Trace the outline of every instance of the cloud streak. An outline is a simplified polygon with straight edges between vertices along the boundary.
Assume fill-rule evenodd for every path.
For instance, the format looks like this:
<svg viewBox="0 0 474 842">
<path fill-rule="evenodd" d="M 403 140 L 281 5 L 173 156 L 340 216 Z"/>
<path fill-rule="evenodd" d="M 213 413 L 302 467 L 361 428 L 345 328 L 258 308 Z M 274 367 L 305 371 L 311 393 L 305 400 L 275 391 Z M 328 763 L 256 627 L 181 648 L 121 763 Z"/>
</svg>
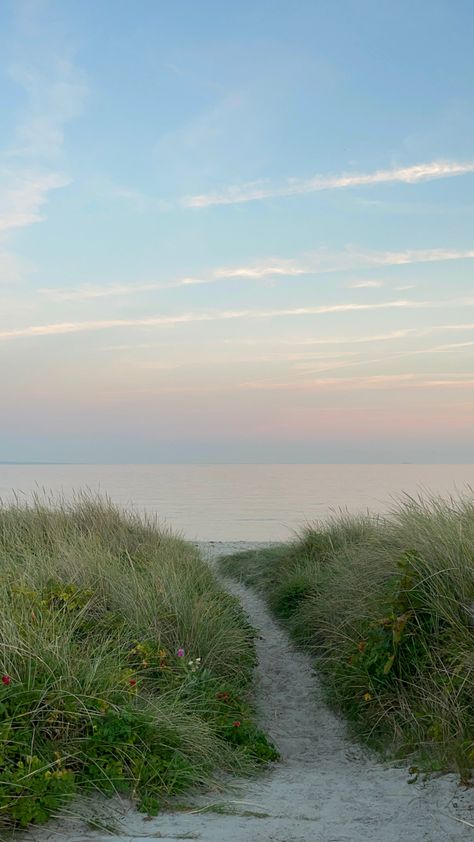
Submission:
<svg viewBox="0 0 474 842">
<path fill-rule="evenodd" d="M 368 389 L 395 388 L 425 388 L 423 389 L 445 387 L 452 388 L 471 389 L 474 385 L 474 380 L 471 375 L 464 378 L 457 376 L 452 378 L 436 379 L 425 378 L 413 373 L 408 374 L 378 375 L 347 377 L 335 377 L 283 382 L 247 382 L 237 385 L 238 389 L 254 391 L 312 391 L 319 388 Z"/>
<path fill-rule="evenodd" d="M 161 291 L 186 287 L 213 284 L 226 279 L 259 280 L 279 276 L 292 277 L 306 274 L 306 268 L 297 265 L 295 261 L 278 258 L 272 259 L 252 265 L 232 268 L 220 267 L 212 271 L 204 278 L 193 276 L 184 277 L 174 281 L 166 282 L 152 282 L 133 284 L 85 285 L 71 289 L 63 288 L 44 288 L 39 291 L 48 297 L 57 301 L 76 301 L 126 296 L 149 292 Z"/>
<path fill-rule="evenodd" d="M 445 332 L 474 331 L 474 323 L 469 323 L 465 324 L 456 324 L 436 325 L 425 328 L 407 328 L 399 329 L 383 334 L 371 334 L 349 338 L 344 336 L 328 337 L 317 339 L 312 338 L 300 339 L 302 338 L 284 340 L 284 341 L 279 340 L 276 344 L 280 345 L 283 344 L 292 346 L 323 345 L 329 345 L 334 344 L 343 345 L 362 344 L 384 341 L 392 341 L 408 338 L 419 338 Z M 261 344 L 260 340 L 246 340 L 244 344 Z M 276 340 L 269 340 L 272 344 Z"/>
<path fill-rule="evenodd" d="M 348 288 L 357 289 L 365 289 L 380 288 L 384 285 L 382 281 L 370 280 L 365 281 L 361 281 L 355 282 L 348 284 Z"/>
<path fill-rule="evenodd" d="M 276 258 L 272 257 L 251 265 L 238 267 L 220 267 L 207 273 L 206 277 L 191 276 L 168 282 L 152 282 L 129 284 L 84 285 L 73 288 L 42 288 L 40 293 L 55 301 L 83 301 L 106 298 L 120 297 L 192 286 L 207 285 L 231 279 L 257 281 L 277 277 L 299 277 L 357 270 L 371 267 L 474 259 L 474 250 L 433 249 L 421 250 L 408 250 L 397 252 L 369 251 L 359 251 L 350 246 L 342 251 L 333 253 L 323 250 L 296 259 Z M 380 281 L 360 281 L 350 286 L 356 288 L 382 286 Z M 396 288 L 402 290 L 411 289 L 411 285 Z"/>
<path fill-rule="evenodd" d="M 304 180 L 290 179 L 282 186 L 267 186 L 261 182 L 254 182 L 240 186 L 231 186 L 218 193 L 200 194 L 183 198 L 181 203 L 184 207 L 200 209 L 215 206 L 237 204 L 273 198 L 278 198 L 338 189 L 394 183 L 415 184 L 420 182 L 469 174 L 474 172 L 474 162 L 434 161 L 411 166 L 380 170 L 370 173 L 344 173 L 339 175 L 319 176 Z"/>
<path fill-rule="evenodd" d="M 420 309 L 443 308 L 460 306 L 467 307 L 474 306 L 474 298 L 466 298 L 432 301 L 398 300 L 369 304 L 348 303 L 310 307 L 304 307 L 276 310 L 235 310 L 198 313 L 193 312 L 175 315 L 165 315 L 133 319 L 94 320 L 79 322 L 67 322 L 21 327 L 0 331 L 0 340 L 8 340 L 25 337 L 35 337 L 98 331 L 116 328 L 173 326 L 172 325 L 243 319 L 268 319 L 284 317 L 312 316 L 341 313 L 395 309 Z"/>
<path fill-rule="evenodd" d="M 470 375 L 463 378 L 456 375 L 452 378 L 430 379 L 415 373 L 397 374 L 367 375 L 347 377 L 328 377 L 286 381 L 245 381 L 238 383 L 212 385 L 208 384 L 164 385 L 152 388 L 130 389 L 123 391 L 114 390 L 108 393 L 109 397 L 149 396 L 166 394 L 221 393 L 226 390 L 233 392 L 237 391 L 262 392 L 310 392 L 328 389 L 333 391 L 364 390 L 378 391 L 382 389 L 394 390 L 435 389 L 445 388 L 473 390 L 474 380 Z"/>
</svg>

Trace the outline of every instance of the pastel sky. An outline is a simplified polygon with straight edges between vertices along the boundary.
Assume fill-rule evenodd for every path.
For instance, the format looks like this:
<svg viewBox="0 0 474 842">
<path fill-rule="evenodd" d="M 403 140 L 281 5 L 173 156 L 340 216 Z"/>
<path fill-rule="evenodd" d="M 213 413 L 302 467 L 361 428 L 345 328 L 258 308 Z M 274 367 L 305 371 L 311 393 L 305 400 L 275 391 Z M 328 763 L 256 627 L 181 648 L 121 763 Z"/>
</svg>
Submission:
<svg viewBox="0 0 474 842">
<path fill-rule="evenodd" d="M 474 76 L 472 0 L 245 0 L 233 3 L 216 0 L 100 0 L 5 0 L 0 6 L 0 460 L 139 462 L 474 462 Z"/>
</svg>

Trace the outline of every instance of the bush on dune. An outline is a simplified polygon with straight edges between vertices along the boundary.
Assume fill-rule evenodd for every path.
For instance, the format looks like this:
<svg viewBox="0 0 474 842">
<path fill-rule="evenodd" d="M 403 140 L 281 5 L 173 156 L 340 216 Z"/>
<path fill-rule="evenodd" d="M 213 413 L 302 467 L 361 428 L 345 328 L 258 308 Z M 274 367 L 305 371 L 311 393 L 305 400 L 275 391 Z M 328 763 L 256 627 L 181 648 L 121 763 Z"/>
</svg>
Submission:
<svg viewBox="0 0 474 842">
<path fill-rule="evenodd" d="M 217 770 L 248 771 L 259 761 L 276 758 L 273 749 L 254 725 L 253 711 L 247 699 L 254 665 L 254 634 L 235 599 L 223 591 L 193 546 L 105 503 L 79 496 L 72 505 L 47 506 L 38 501 L 31 507 L 17 505 L 0 509 L 0 824 L 43 822 L 76 793 L 97 791 L 105 793 L 123 792 L 134 797 L 144 810 L 156 811 L 161 800 L 190 786 L 209 782 Z"/>
<path fill-rule="evenodd" d="M 358 734 L 367 742 L 401 756 L 411 755 L 418 767 L 427 770 L 458 769 L 463 780 L 469 779 L 474 762 L 474 506 L 472 500 L 403 499 L 388 517 L 342 516 L 316 528 L 309 527 L 290 547 L 223 559 L 224 570 L 261 588 L 275 614 L 283 620 L 298 643 L 315 655 L 330 700 L 349 718 Z"/>
</svg>

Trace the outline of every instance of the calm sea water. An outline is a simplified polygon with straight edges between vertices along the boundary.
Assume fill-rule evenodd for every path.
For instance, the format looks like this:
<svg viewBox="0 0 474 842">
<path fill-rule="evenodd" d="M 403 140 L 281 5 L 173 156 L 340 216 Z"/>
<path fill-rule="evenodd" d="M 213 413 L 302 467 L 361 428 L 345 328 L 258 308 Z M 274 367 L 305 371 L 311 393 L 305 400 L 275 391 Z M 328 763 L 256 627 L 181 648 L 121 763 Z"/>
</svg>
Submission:
<svg viewBox="0 0 474 842">
<path fill-rule="evenodd" d="M 353 512 L 369 509 L 380 512 L 389 509 L 396 496 L 405 493 L 416 495 L 426 490 L 442 494 L 462 492 L 474 487 L 474 465 L 22 465 L 0 465 L 0 497 L 5 501 L 11 498 L 13 490 L 25 499 L 38 490 L 71 496 L 74 491 L 86 489 L 108 495 L 123 507 L 156 514 L 162 522 L 188 538 L 204 541 L 266 541 L 287 539 L 304 523 L 327 517 L 334 510 L 345 508 Z"/>
</svg>

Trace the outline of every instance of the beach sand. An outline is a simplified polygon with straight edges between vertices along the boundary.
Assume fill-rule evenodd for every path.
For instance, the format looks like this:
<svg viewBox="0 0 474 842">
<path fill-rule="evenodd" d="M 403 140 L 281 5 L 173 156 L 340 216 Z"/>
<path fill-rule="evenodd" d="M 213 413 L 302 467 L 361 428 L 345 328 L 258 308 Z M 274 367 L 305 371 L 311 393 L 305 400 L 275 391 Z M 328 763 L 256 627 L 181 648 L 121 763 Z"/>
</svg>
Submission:
<svg viewBox="0 0 474 842">
<path fill-rule="evenodd" d="M 61 820 L 25 834 L 31 842 L 126 842 L 159 839 L 164 841 L 194 839 L 203 842 L 373 842 L 448 842 L 456 840 L 474 840 L 474 790 L 460 787 L 456 776 L 449 775 L 411 783 L 408 769 L 380 762 L 348 738 L 344 722 L 326 707 L 308 656 L 293 647 L 285 632 L 274 623 L 260 597 L 243 585 L 226 580 L 225 586 L 240 599 L 252 623 L 260 632 L 257 647 L 259 661 L 256 692 L 261 724 L 280 749 L 282 761 L 254 779 L 224 781 L 220 790 L 179 801 L 190 805 L 187 812 L 163 813 L 151 819 L 137 812 L 125 801 L 106 802 L 100 807 L 105 821 L 114 823 L 114 834 L 93 828 L 77 819 Z M 246 542 L 213 542 L 199 545 L 211 563 L 220 555 L 263 545 Z"/>
</svg>

